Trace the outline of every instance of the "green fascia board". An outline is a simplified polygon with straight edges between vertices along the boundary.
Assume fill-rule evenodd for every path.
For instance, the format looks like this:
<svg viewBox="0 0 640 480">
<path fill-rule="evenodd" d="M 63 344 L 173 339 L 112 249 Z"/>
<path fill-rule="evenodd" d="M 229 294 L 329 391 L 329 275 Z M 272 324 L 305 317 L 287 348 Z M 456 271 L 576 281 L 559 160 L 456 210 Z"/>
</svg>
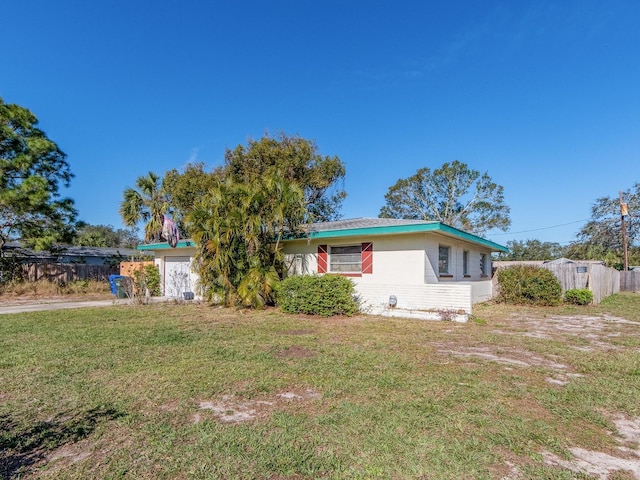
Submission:
<svg viewBox="0 0 640 480">
<path fill-rule="evenodd" d="M 172 249 L 172 247 L 166 242 L 162 242 L 164 243 L 159 243 L 138 245 L 136 250 L 151 250 Z M 191 240 L 182 240 L 177 243 L 176 248 L 180 248 L 195 247 L 195 243 Z"/>
<path fill-rule="evenodd" d="M 307 239 L 323 239 L 358 236 L 379 235 L 404 234 L 437 231 L 471 242 L 485 246 L 493 251 L 508 252 L 508 248 L 496 243 L 439 222 L 430 222 L 432 223 L 382 226 L 365 227 L 359 228 L 310 232 L 308 236 L 297 239 L 292 239 L 282 240 L 284 242 Z"/>
<path fill-rule="evenodd" d="M 282 243 L 302 240 L 315 239 L 325 239 L 347 237 L 375 235 L 385 235 L 417 233 L 439 231 L 457 238 L 484 246 L 494 251 L 505 252 L 506 254 L 509 250 L 505 247 L 496 243 L 439 222 L 432 222 L 428 223 L 364 227 L 360 228 L 333 230 L 314 232 L 310 232 L 308 236 L 292 239 L 285 239 L 281 240 Z M 159 250 L 172 248 L 167 242 L 161 243 L 138 245 L 137 250 Z M 180 240 L 175 248 L 180 248 L 195 247 L 195 242 L 191 240 Z"/>
</svg>

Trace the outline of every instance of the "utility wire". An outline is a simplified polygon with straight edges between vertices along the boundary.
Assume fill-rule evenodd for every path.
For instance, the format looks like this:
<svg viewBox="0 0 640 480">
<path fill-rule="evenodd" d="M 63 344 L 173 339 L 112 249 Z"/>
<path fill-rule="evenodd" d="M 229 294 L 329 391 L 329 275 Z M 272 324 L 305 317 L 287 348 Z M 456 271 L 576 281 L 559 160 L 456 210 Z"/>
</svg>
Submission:
<svg viewBox="0 0 640 480">
<path fill-rule="evenodd" d="M 579 220 L 557 225 L 528 230 L 515 232 L 494 233 L 490 236 L 508 235 L 512 235 L 516 234 L 533 232 L 538 231 L 551 229 L 560 227 L 573 224 L 584 222 L 589 220 L 591 219 L 582 219 L 584 220 Z"/>
</svg>

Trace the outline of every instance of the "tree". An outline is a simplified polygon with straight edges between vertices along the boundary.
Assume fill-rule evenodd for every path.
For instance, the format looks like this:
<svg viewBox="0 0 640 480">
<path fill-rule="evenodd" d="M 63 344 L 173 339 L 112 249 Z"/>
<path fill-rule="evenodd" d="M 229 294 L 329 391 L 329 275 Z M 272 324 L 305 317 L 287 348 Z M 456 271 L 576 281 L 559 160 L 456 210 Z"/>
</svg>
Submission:
<svg viewBox="0 0 640 480">
<path fill-rule="evenodd" d="M 621 217 L 619 196 L 613 197 L 599 197 L 593 204 L 591 210 L 591 218 L 583 227 L 577 235 L 576 240 L 569 246 L 568 257 L 574 259 L 591 259 L 606 260 L 607 264 L 621 268 L 623 261 L 623 248 L 621 232 Z M 629 252 L 629 258 L 631 262 L 636 264 L 640 262 L 640 252 L 632 245 L 640 240 L 640 230 L 635 219 L 640 211 L 640 183 L 635 183 L 633 187 L 623 192 L 623 198 L 628 205 L 631 221 L 627 223 L 627 234 L 630 247 Z"/>
<path fill-rule="evenodd" d="M 169 213 L 170 205 L 168 196 L 163 188 L 158 175 L 151 171 L 145 176 L 140 176 L 136 181 L 137 190 L 128 187 L 124 192 L 124 198 L 120 206 L 119 212 L 125 225 L 134 228 L 141 221 L 145 222 L 145 230 L 144 241 L 147 243 L 160 241 L 165 213 Z"/>
<path fill-rule="evenodd" d="M 66 156 L 53 141 L 49 139 L 43 131 L 36 127 L 38 121 L 35 115 L 27 109 L 15 104 L 6 104 L 0 97 L 0 250 L 9 239 L 20 238 L 28 245 L 40 249 L 50 248 L 52 244 L 69 236 L 72 231 L 76 213 L 73 200 L 69 198 L 62 198 L 60 194 L 60 186 L 68 187 L 73 175 L 66 160 Z"/>
<path fill-rule="evenodd" d="M 217 181 L 222 175 L 222 170 L 220 169 L 210 172 L 205 172 L 205 167 L 203 163 L 189 163 L 183 170 L 181 174 L 176 168 L 166 172 L 162 181 L 162 187 L 169 197 L 172 211 L 172 218 L 176 223 L 182 236 L 187 237 L 191 236 L 186 227 L 185 223 L 185 219 L 188 214 L 194 207 L 196 201 L 204 196 L 215 187 Z"/>
<path fill-rule="evenodd" d="M 135 230 L 131 229 L 115 229 L 110 225 L 92 225 L 82 222 L 78 222 L 77 231 L 72 243 L 78 246 L 102 247 L 123 248 L 135 248 L 140 242 Z"/>
<path fill-rule="evenodd" d="M 396 218 L 430 220 L 438 221 L 472 233 L 481 235 L 494 228 L 505 230 L 510 226 L 509 208 L 504 202 L 503 187 L 493 182 L 487 173 L 481 174 L 477 171 L 470 169 L 467 165 L 456 160 L 433 171 L 427 167 L 419 169 L 413 176 L 405 179 L 399 179 L 389 190 L 385 197 L 386 205 L 382 207 L 379 216 L 383 218 Z"/>
<path fill-rule="evenodd" d="M 346 196 L 346 192 L 337 185 L 346 176 L 346 167 L 338 157 L 321 156 L 314 142 L 295 136 L 290 136 L 282 133 L 275 138 L 266 135 L 258 141 L 249 140 L 247 147 L 239 145 L 234 149 L 225 151 L 224 175 L 229 177 L 235 182 L 250 184 L 265 176 L 281 175 L 285 181 L 295 183 L 303 192 L 309 221 L 314 222 L 334 220 L 340 218 L 340 210 L 342 202 Z"/>
<path fill-rule="evenodd" d="M 553 260 L 564 256 L 566 249 L 558 243 L 552 242 L 541 242 L 540 240 L 531 239 L 524 241 L 519 241 L 513 240 L 506 243 L 509 253 L 500 253 L 496 258 L 497 260 L 512 261 Z"/>
<path fill-rule="evenodd" d="M 196 260 L 205 297 L 211 302 L 221 302 L 228 306 L 237 305 L 257 307 L 273 302 L 274 287 L 284 272 L 284 256 L 280 241 L 284 235 L 292 235 L 299 231 L 307 213 L 302 189 L 289 181 L 279 171 L 271 171 L 249 183 L 237 182 L 230 178 L 220 178 L 208 195 L 198 201 L 187 217 L 187 226 L 198 246 Z"/>
</svg>

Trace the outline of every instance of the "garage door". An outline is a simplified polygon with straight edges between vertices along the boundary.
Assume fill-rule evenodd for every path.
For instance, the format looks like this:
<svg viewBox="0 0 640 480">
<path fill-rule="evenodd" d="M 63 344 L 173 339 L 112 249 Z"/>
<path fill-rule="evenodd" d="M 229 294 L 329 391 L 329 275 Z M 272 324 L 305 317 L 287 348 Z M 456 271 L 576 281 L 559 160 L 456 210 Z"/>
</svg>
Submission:
<svg viewBox="0 0 640 480">
<path fill-rule="evenodd" d="M 184 292 L 191 292 L 190 263 L 190 257 L 186 256 L 173 256 L 171 257 L 165 257 L 165 269 L 164 288 L 165 296 L 176 297 L 182 298 Z"/>
</svg>

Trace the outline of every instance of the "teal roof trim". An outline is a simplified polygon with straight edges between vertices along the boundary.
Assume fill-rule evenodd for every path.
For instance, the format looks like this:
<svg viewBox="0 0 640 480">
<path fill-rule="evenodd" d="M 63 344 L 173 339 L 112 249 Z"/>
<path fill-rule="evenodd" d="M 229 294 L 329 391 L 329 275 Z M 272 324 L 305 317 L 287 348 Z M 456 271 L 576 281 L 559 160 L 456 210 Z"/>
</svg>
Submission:
<svg viewBox="0 0 640 480">
<path fill-rule="evenodd" d="M 282 242 L 288 242 L 312 239 L 324 239 L 361 236 L 376 235 L 386 235 L 431 232 L 440 232 L 460 239 L 487 247 L 493 251 L 508 252 L 508 248 L 480 237 L 447 225 L 439 222 L 426 222 L 401 225 L 394 225 L 363 227 L 358 228 L 315 231 L 309 232 L 308 236 L 294 239 L 283 239 Z M 167 242 L 160 243 L 139 245 L 137 250 L 160 250 L 172 248 Z M 182 248 L 195 247 L 196 245 L 193 240 L 180 240 L 175 248 Z"/>
<path fill-rule="evenodd" d="M 485 246 L 493 251 L 508 252 L 507 248 L 496 243 L 439 222 L 428 222 L 430 223 L 366 227 L 349 229 L 345 229 L 309 232 L 308 237 L 304 237 L 300 239 L 292 239 L 284 240 L 282 242 L 309 239 L 324 239 L 346 237 L 374 235 L 382 235 L 416 233 L 437 231 L 471 242 Z"/>
<path fill-rule="evenodd" d="M 136 250 L 151 250 L 172 249 L 172 247 L 166 242 L 161 243 L 147 244 L 138 245 Z M 195 247 L 196 245 L 194 241 L 190 240 L 182 240 L 177 243 L 176 248 L 180 248 Z"/>
</svg>

